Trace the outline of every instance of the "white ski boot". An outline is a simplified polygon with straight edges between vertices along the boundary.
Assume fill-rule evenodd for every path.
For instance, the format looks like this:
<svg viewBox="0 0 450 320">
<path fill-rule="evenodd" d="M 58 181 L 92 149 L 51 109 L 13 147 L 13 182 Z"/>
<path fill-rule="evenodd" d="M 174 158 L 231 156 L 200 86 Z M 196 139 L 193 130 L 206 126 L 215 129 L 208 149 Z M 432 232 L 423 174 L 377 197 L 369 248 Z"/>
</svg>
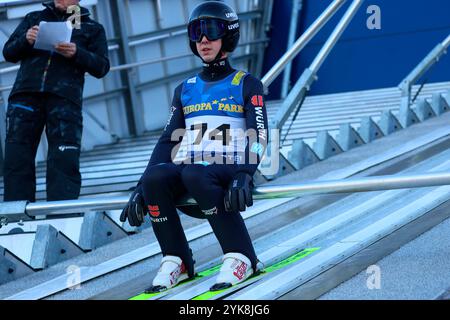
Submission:
<svg viewBox="0 0 450 320">
<path fill-rule="evenodd" d="M 226 253 L 222 259 L 223 263 L 221 268 L 219 274 L 216 279 L 216 283 L 209 289 L 212 291 L 216 291 L 228 288 L 236 284 L 244 281 L 250 277 L 253 273 L 253 269 L 250 261 L 245 255 L 238 253 Z"/>
<path fill-rule="evenodd" d="M 188 279 L 188 273 L 186 268 L 180 257 L 174 256 L 169 255 L 164 257 L 161 262 L 159 270 L 152 283 L 152 287 L 146 290 L 146 293 L 155 293 L 163 291 L 171 288 L 175 286 L 180 282 L 184 280 Z"/>
</svg>

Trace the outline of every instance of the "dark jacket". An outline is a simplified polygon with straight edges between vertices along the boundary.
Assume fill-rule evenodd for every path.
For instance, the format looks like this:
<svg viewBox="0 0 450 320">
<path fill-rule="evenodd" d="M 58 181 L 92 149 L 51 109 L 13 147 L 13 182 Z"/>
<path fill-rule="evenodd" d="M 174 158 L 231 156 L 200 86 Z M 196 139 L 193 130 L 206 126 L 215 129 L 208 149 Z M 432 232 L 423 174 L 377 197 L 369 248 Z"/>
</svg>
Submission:
<svg viewBox="0 0 450 320">
<path fill-rule="evenodd" d="M 22 62 L 9 98 L 20 92 L 48 92 L 65 97 L 81 106 L 82 102 L 85 72 L 97 78 L 102 78 L 109 72 L 110 66 L 108 55 L 108 49 L 105 31 L 102 25 L 89 18 L 90 12 L 85 8 L 81 7 L 81 29 L 73 29 L 71 41 L 77 45 L 77 53 L 73 58 L 68 59 L 57 53 L 33 48 L 26 39 L 26 33 L 32 26 L 37 25 L 42 21 L 53 22 L 66 21 L 70 15 L 56 10 L 53 3 L 43 3 L 46 9 L 29 13 L 19 25 L 4 46 L 3 53 L 6 61 L 14 63 Z"/>
</svg>

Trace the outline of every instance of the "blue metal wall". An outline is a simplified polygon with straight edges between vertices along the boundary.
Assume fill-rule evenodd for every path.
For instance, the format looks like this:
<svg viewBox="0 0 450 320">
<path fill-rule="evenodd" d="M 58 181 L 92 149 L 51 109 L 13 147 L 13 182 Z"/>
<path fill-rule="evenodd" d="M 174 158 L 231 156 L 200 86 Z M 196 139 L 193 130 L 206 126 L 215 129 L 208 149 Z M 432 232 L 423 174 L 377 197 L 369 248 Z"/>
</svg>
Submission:
<svg viewBox="0 0 450 320">
<path fill-rule="evenodd" d="M 322 94 L 396 86 L 439 42 L 443 41 L 450 32 L 450 0 L 366 0 L 334 49 L 318 73 L 319 79 L 311 88 L 311 94 Z M 272 41 L 267 49 L 264 71 L 268 70 L 286 50 L 289 22 L 292 10 L 292 0 L 279 0 L 275 2 L 272 20 Z M 309 65 L 352 1 L 349 0 L 336 15 L 301 53 L 294 62 L 291 77 L 293 83 Z M 304 0 L 299 22 L 297 38 L 323 11 L 333 1 L 329 0 Z M 446 55 L 421 81 L 436 82 L 450 80 L 450 56 Z M 369 16 L 366 9 L 371 5 L 378 5 L 381 10 L 381 30 L 369 30 L 365 24 Z M 270 99 L 279 98 L 282 76 L 270 87 Z"/>
</svg>

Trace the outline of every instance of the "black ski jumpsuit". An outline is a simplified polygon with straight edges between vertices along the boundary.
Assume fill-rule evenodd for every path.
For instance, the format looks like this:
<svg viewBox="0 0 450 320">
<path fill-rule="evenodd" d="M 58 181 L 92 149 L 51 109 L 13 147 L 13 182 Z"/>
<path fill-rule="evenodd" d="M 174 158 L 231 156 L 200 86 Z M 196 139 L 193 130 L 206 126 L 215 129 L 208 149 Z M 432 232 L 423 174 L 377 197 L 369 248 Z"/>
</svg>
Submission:
<svg viewBox="0 0 450 320">
<path fill-rule="evenodd" d="M 229 110 L 228 115 L 238 117 L 245 125 L 246 129 L 254 129 L 258 134 L 258 146 L 267 145 L 268 121 L 263 99 L 263 87 L 260 81 L 248 74 L 234 70 L 226 59 L 214 64 L 205 65 L 203 71 L 197 77 L 189 79 L 175 89 L 172 105 L 172 111 L 164 131 L 153 152 L 149 163 L 140 181 L 143 190 L 145 202 L 148 207 L 154 231 L 162 250 L 162 254 L 179 256 L 185 264 L 189 273 L 192 277 L 194 261 L 175 206 L 177 199 L 187 194 L 194 198 L 199 206 L 195 208 L 183 207 L 182 211 L 192 216 L 208 220 L 219 242 L 224 253 L 235 252 L 243 254 L 249 258 L 254 269 L 256 267 L 257 259 L 252 243 L 243 219 L 239 212 L 227 212 L 224 207 L 224 194 L 233 178 L 239 171 L 254 175 L 262 155 L 260 151 L 255 164 L 248 161 L 251 150 L 256 150 L 254 145 L 246 145 L 244 157 L 230 163 L 191 163 L 175 164 L 172 157 L 174 149 L 182 139 L 171 139 L 175 130 L 189 128 L 189 116 L 200 114 L 205 125 L 220 124 L 221 120 L 213 119 L 219 114 L 218 110 Z M 221 98 L 221 95 L 234 85 L 241 85 L 233 88 L 240 96 L 243 106 L 238 103 L 227 103 L 227 99 L 233 98 L 231 102 L 239 102 L 239 98 L 229 96 Z M 194 86 L 199 82 L 203 83 L 195 88 L 189 88 L 190 83 Z M 194 98 L 197 103 L 186 105 Z M 216 87 L 219 92 L 216 96 Z"/>
</svg>

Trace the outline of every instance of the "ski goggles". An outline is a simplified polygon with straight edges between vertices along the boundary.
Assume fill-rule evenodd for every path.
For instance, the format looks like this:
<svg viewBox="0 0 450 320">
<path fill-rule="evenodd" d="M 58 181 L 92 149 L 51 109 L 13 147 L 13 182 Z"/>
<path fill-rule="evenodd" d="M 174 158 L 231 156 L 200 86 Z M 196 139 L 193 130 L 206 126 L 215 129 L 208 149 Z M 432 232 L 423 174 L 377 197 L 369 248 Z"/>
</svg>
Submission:
<svg viewBox="0 0 450 320">
<path fill-rule="evenodd" d="M 219 39 L 225 36 L 227 26 L 225 22 L 221 20 L 208 18 L 210 19 L 202 19 L 196 20 L 190 23 L 188 27 L 188 35 L 190 40 L 196 42 L 200 42 L 204 34 L 209 41 L 214 41 Z"/>
</svg>

